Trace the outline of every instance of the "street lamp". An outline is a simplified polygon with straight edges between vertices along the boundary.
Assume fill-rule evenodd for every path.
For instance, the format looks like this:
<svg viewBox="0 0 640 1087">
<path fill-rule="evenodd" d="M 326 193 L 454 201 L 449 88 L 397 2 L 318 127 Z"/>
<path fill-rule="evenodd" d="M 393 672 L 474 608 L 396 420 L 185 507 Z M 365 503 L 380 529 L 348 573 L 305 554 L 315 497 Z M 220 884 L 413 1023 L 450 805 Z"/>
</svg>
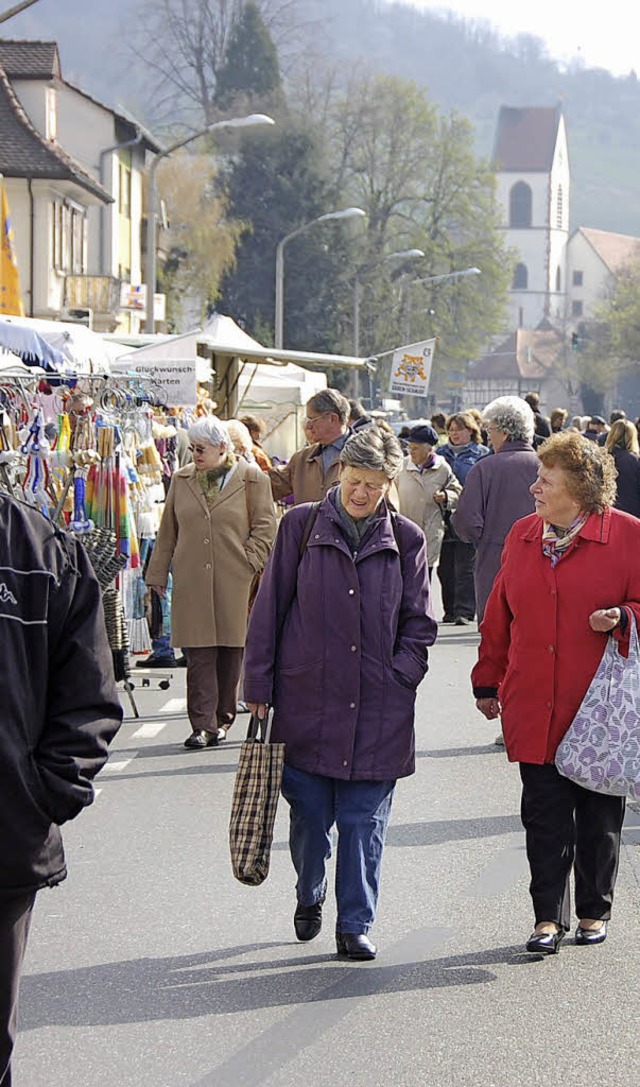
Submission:
<svg viewBox="0 0 640 1087">
<path fill-rule="evenodd" d="M 155 332 L 154 298 L 156 282 L 157 242 L 156 233 L 157 201 L 157 188 L 156 173 L 161 160 L 169 156 L 179 149 L 207 134 L 218 129 L 227 128 L 231 129 L 272 125 L 276 122 L 270 117 L 263 114 L 252 114 L 244 117 L 233 118 L 212 123 L 204 128 L 175 143 L 157 154 L 149 169 L 149 203 L 147 223 L 146 286 L 146 332 L 151 334 Z"/>
<path fill-rule="evenodd" d="M 366 212 L 356 207 L 349 207 L 342 210 L 326 213 L 293 231 L 281 239 L 277 246 L 276 252 L 275 289 L 275 349 L 283 349 L 284 315 L 284 247 L 292 239 L 317 224 L 329 221 L 339 221 L 366 217 Z"/>
<path fill-rule="evenodd" d="M 355 357 L 360 357 L 360 322 L 361 290 L 360 273 L 361 269 L 355 273 L 354 282 L 354 297 L 353 301 L 354 323 L 354 341 L 353 352 Z M 382 257 L 382 262 L 394 260 L 407 261 L 421 258 L 426 255 L 422 250 L 415 248 L 403 251 L 399 251 L 388 254 Z"/>
<path fill-rule="evenodd" d="M 480 275 L 482 270 L 474 266 L 463 270 L 432 276 L 410 280 L 408 283 L 409 290 L 407 295 L 406 314 L 406 341 L 410 343 L 411 337 L 411 297 L 410 288 L 420 284 L 437 283 L 459 278 Z"/>
</svg>

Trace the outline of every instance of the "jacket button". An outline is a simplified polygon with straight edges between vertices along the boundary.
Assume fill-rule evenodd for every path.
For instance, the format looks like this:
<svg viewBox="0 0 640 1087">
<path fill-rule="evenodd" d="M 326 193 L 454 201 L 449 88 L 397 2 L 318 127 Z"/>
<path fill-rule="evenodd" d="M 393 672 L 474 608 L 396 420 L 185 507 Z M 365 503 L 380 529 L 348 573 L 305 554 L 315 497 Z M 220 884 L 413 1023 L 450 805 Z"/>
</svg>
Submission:
<svg viewBox="0 0 640 1087">
<path fill-rule="evenodd" d="M 212 564 L 208 563 L 206 564 L 205 565 L 205 569 L 209 570 L 211 569 L 211 565 Z"/>
<path fill-rule="evenodd" d="M 551 701 L 547 701 L 547 708 L 550 709 L 552 708 L 552 703 Z"/>
<path fill-rule="evenodd" d="M 209 538 L 205 538 L 204 540 L 204 544 L 208 544 L 210 543 L 210 539 Z"/>
<path fill-rule="evenodd" d="M 554 596 L 556 595 L 556 591 L 555 589 L 551 589 L 550 591 L 552 596 Z"/>
<path fill-rule="evenodd" d="M 343 767 L 347 767 L 348 765 L 348 764 L 347 760 L 344 760 L 343 763 Z"/>
<path fill-rule="evenodd" d="M 320 535 L 319 534 L 315 534 L 314 537 L 315 539 L 319 539 L 320 537 Z"/>
<path fill-rule="evenodd" d="M 351 652 L 356 652 L 357 650 L 357 646 L 355 645 L 353 645 L 349 648 L 351 648 Z"/>
<path fill-rule="evenodd" d="M 355 709 L 356 705 L 356 703 L 355 702 L 351 702 L 350 705 L 350 709 Z"/>
<path fill-rule="evenodd" d="M 351 596 L 355 595 L 355 590 L 353 589 L 349 589 L 348 592 Z"/>
<path fill-rule="evenodd" d="M 555 651 L 555 649 L 553 645 L 549 645 L 547 648 L 549 653 L 554 653 Z"/>
</svg>

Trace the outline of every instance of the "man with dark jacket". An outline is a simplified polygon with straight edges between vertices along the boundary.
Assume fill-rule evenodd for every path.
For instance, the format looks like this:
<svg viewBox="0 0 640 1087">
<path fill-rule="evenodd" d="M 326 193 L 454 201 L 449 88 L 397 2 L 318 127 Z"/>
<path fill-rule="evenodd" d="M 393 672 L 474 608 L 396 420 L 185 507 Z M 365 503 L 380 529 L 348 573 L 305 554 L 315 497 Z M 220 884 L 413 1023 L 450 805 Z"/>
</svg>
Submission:
<svg viewBox="0 0 640 1087">
<path fill-rule="evenodd" d="M 112 660 L 106 634 L 99 586 L 83 547 L 73 536 L 61 532 L 37 511 L 6 496 L 0 496 L 0 1085 L 11 1087 L 11 1055 L 15 1038 L 18 986 L 36 891 L 60 883 L 67 875 L 60 826 L 93 801 L 92 780 L 107 760 L 107 746 L 120 726 L 122 715 L 113 676 Z"/>
</svg>

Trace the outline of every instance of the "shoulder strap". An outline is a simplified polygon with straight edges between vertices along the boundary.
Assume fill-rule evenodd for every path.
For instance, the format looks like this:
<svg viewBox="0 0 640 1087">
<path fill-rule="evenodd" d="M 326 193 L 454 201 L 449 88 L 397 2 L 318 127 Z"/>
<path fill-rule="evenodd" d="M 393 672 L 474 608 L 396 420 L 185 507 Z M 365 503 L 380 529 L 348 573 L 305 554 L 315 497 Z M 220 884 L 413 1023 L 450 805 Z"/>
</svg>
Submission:
<svg viewBox="0 0 640 1087">
<path fill-rule="evenodd" d="M 403 552 L 399 532 L 399 528 L 396 511 L 390 510 L 392 529 L 398 549 L 401 560 L 403 558 Z"/>
<path fill-rule="evenodd" d="M 321 503 L 320 501 L 316 501 L 311 505 L 299 546 L 298 559 L 299 564 L 305 552 Z"/>
</svg>

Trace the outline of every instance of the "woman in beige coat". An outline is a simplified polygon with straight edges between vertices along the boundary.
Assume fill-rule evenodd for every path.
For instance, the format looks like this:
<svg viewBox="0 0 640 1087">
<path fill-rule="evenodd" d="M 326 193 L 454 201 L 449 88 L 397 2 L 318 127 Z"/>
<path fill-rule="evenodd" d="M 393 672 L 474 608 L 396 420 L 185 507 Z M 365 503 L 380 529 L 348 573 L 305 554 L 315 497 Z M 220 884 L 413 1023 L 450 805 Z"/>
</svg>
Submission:
<svg viewBox="0 0 640 1087">
<path fill-rule="evenodd" d="M 276 535 L 276 521 L 269 480 L 259 468 L 236 458 L 224 423 L 213 415 L 198 420 L 188 431 L 194 463 L 177 471 L 172 478 L 158 535 L 146 577 L 147 584 L 164 596 L 169 570 L 173 578 L 171 609 L 171 645 L 183 647 L 187 660 L 187 708 L 192 731 L 184 746 L 197 749 L 218 745 L 235 718 L 238 689 L 246 630 L 249 594 L 253 580 L 263 570 Z"/>
<path fill-rule="evenodd" d="M 409 454 L 397 481 L 400 512 L 421 527 L 426 536 L 429 577 L 440 555 L 445 529 L 445 512 L 454 510 L 462 488 L 446 461 L 434 452 L 439 435 L 431 425 L 417 425 L 410 430 L 407 436 Z"/>
</svg>

